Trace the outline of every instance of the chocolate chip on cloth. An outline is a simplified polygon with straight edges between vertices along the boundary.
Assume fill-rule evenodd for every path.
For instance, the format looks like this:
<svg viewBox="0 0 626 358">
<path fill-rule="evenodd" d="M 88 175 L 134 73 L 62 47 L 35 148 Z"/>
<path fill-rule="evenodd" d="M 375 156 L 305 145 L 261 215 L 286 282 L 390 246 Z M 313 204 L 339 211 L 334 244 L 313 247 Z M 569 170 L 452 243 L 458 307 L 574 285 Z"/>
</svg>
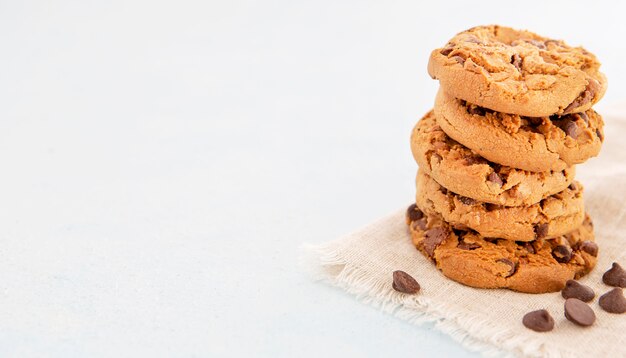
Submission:
<svg viewBox="0 0 626 358">
<path fill-rule="evenodd" d="M 544 332 L 551 331 L 553 328 L 555 323 L 554 320 L 547 310 L 543 309 L 527 313 L 523 318 L 522 322 L 524 326 L 534 331 L 540 332 Z"/>
<path fill-rule="evenodd" d="M 580 300 L 575 298 L 568 298 L 565 302 L 564 306 L 565 316 L 568 320 L 578 325 L 583 326 L 590 326 L 594 323 L 596 318 L 595 314 L 591 308 L 587 304 Z"/>
<path fill-rule="evenodd" d="M 562 297 L 566 299 L 571 298 L 576 298 L 584 302 L 588 302 L 592 301 L 595 296 L 594 291 L 590 287 L 583 285 L 578 282 L 574 280 L 568 280 L 564 289 L 561 291 Z"/>
<path fill-rule="evenodd" d="M 531 242 L 522 242 L 482 236 L 474 230 L 454 228 L 437 215 L 431 215 L 424 211 L 425 226 L 422 228 L 412 223 L 409 228 L 414 245 L 427 257 L 433 261 L 436 266 L 446 277 L 468 286 L 483 288 L 506 288 L 521 292 L 536 293 L 554 292 L 562 290 L 568 280 L 580 278 L 590 271 L 595 266 L 597 258 L 580 249 L 578 243 L 584 241 L 593 242 L 593 230 L 590 219 L 586 218 L 581 226 L 569 233 L 560 237 L 538 239 Z M 567 247 L 570 253 L 569 262 L 559 262 L 553 255 L 554 249 L 560 246 Z"/>
<path fill-rule="evenodd" d="M 599 304 L 602 309 L 610 313 L 616 313 L 620 314 L 626 312 L 626 299 L 621 288 L 615 288 L 601 296 L 599 300 Z"/>
<path fill-rule="evenodd" d="M 618 263 L 614 262 L 609 270 L 603 274 L 602 279 L 603 282 L 608 285 L 611 286 L 626 288 L 626 272 Z"/>
<path fill-rule="evenodd" d="M 392 285 L 393 289 L 399 292 L 410 294 L 415 294 L 420 290 L 420 286 L 418 282 L 411 276 L 407 273 L 403 271 L 398 270 L 393 272 L 393 280 Z"/>
<path fill-rule="evenodd" d="M 575 171 L 573 166 L 561 171 L 544 172 L 538 173 L 498 165 L 478 156 L 470 149 L 462 145 L 448 136 L 436 122 L 434 112 L 430 111 L 421 118 L 413 129 L 411 137 L 411 149 L 413 156 L 419 167 L 444 187 L 457 194 L 483 202 L 497 205 L 516 206 L 524 206 L 536 204 L 543 199 L 564 190 L 573 182 Z"/>
</svg>

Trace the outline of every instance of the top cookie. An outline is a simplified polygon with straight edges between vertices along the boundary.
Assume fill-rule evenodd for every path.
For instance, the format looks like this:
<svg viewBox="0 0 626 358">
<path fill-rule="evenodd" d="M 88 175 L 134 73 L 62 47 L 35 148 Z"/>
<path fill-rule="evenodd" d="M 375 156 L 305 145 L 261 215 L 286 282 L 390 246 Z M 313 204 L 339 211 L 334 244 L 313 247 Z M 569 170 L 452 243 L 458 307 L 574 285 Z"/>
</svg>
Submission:
<svg viewBox="0 0 626 358">
<path fill-rule="evenodd" d="M 428 71 L 432 78 L 438 79 L 445 91 L 455 97 L 494 111 L 536 117 L 583 112 L 601 99 L 607 88 L 607 79 L 599 70 L 600 64 L 595 56 L 581 47 L 570 47 L 562 41 L 545 38 L 531 32 L 517 30 L 496 25 L 475 27 L 458 34 L 450 40 L 444 48 L 434 50 L 431 54 L 428 66 Z"/>
</svg>

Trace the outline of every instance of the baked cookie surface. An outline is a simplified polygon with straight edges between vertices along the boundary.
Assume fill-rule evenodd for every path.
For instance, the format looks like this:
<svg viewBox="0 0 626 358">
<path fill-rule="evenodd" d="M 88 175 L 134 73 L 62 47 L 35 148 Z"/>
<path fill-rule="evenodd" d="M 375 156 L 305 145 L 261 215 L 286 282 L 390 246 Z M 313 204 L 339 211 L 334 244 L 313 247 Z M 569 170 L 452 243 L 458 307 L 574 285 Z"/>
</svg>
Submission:
<svg viewBox="0 0 626 358">
<path fill-rule="evenodd" d="M 430 111 L 417 123 L 412 132 L 411 139 L 411 149 L 418 166 L 444 187 L 463 196 L 469 197 L 483 202 L 507 206 L 532 205 L 549 196 L 557 193 L 568 187 L 575 177 L 575 170 L 573 166 L 560 171 L 553 171 L 538 173 L 523 170 L 499 165 L 488 161 L 448 136 L 436 122 L 434 112 Z"/>
<path fill-rule="evenodd" d="M 435 114 L 437 122 L 449 136 L 489 160 L 504 165 L 535 172 L 559 171 L 583 162 L 599 153 L 604 138 L 602 117 L 592 109 L 580 113 L 561 116 L 543 117 L 527 117 L 492 111 L 453 97 L 440 88 L 435 101 Z"/>
<path fill-rule="evenodd" d="M 419 170 L 416 179 L 416 205 L 427 214 L 439 216 L 453 227 L 460 229 L 471 229 L 478 232 L 482 237 L 492 237 L 525 242 L 532 241 L 538 238 L 548 238 L 562 235 L 581 225 L 585 216 L 584 212 L 583 189 L 581 185 L 575 181 L 563 191 L 548 197 L 535 204 L 527 206 L 506 207 L 492 204 L 487 204 L 453 193 L 440 185 L 424 172 Z"/>
<path fill-rule="evenodd" d="M 528 31 L 522 31 L 496 25 L 475 27 L 455 35 L 445 47 L 432 51 L 427 69 L 432 78 L 438 79 L 442 87 L 453 96 L 495 111 L 537 117 L 581 112 L 586 110 L 601 99 L 607 88 L 607 79 L 599 70 L 600 64 L 595 56 L 581 47 L 571 47 L 559 40 L 548 39 Z"/>
<path fill-rule="evenodd" d="M 565 235 L 550 239 L 539 239 L 533 242 L 517 242 L 508 240 L 485 238 L 471 230 L 462 230 L 454 229 L 437 217 L 427 215 L 412 205 L 407 212 L 407 221 L 414 245 L 425 255 L 433 261 L 446 277 L 468 286 L 483 288 L 506 288 L 520 292 L 537 293 L 556 292 L 563 288 L 567 280 L 580 278 L 589 272 L 595 265 L 597 260 L 598 248 L 594 241 L 593 226 L 590 218 L 586 216 L 582 225 Z"/>
</svg>

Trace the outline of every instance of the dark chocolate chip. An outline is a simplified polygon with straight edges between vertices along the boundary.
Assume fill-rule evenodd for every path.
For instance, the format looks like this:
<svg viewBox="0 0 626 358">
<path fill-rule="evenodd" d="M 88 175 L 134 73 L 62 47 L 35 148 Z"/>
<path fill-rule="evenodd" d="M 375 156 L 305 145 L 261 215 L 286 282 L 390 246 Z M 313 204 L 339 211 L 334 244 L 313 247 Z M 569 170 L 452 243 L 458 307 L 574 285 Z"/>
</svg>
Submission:
<svg viewBox="0 0 626 358">
<path fill-rule="evenodd" d="M 496 204 L 488 203 L 486 203 L 485 206 L 486 210 L 490 212 L 495 210 L 499 210 L 504 208 L 504 206 Z"/>
<path fill-rule="evenodd" d="M 462 241 L 456 246 L 460 249 L 465 250 L 474 250 L 480 248 L 481 246 L 475 243 L 467 243 L 463 241 Z"/>
<path fill-rule="evenodd" d="M 501 262 L 509 266 L 509 272 L 503 277 L 509 277 L 513 275 L 516 272 L 517 268 L 517 264 L 508 259 L 504 258 L 501 258 L 495 261 L 500 262 Z"/>
<path fill-rule="evenodd" d="M 471 198 L 466 197 L 464 196 L 460 196 L 459 194 L 458 199 L 458 200 L 462 202 L 463 204 L 468 205 L 474 205 L 478 203 L 477 201 Z"/>
<path fill-rule="evenodd" d="M 553 328 L 555 323 L 553 319 L 547 310 L 543 309 L 527 313 L 523 318 L 522 322 L 524 326 L 534 331 L 540 332 L 544 332 L 551 331 Z"/>
<path fill-rule="evenodd" d="M 411 276 L 407 273 L 403 271 L 398 270 L 393 272 L 393 281 L 392 286 L 396 291 L 408 294 L 412 294 L 416 293 L 420 290 L 420 286 L 418 282 Z"/>
<path fill-rule="evenodd" d="M 557 262 L 562 263 L 567 263 L 571 260 L 572 256 L 572 251 L 570 247 L 563 245 L 557 245 L 552 251 L 552 255 Z"/>
<path fill-rule="evenodd" d="M 458 63 L 462 65 L 465 63 L 465 58 L 462 57 L 457 55 L 458 56 L 454 56 L 450 58 L 454 60 Z"/>
<path fill-rule="evenodd" d="M 515 66 L 520 73 L 522 70 L 522 58 L 518 55 L 520 54 L 515 54 L 511 56 L 511 64 Z"/>
<path fill-rule="evenodd" d="M 581 284 L 574 280 L 568 280 L 564 288 L 561 292 L 563 298 L 576 298 L 584 302 L 590 302 L 595 296 L 594 291 L 589 287 Z"/>
<path fill-rule="evenodd" d="M 427 218 L 425 217 L 422 218 L 414 222 L 416 226 L 422 230 L 425 230 L 427 226 Z"/>
<path fill-rule="evenodd" d="M 440 52 L 442 55 L 447 56 L 453 51 L 454 47 L 452 44 L 448 44 L 447 46 L 443 48 Z"/>
<path fill-rule="evenodd" d="M 596 317 L 594 312 L 587 304 L 580 300 L 575 298 L 567 298 L 564 305 L 565 316 L 568 320 L 578 325 L 583 326 L 588 326 L 592 325 L 595 321 Z"/>
<path fill-rule="evenodd" d="M 601 141 L 603 141 L 604 137 L 603 133 L 599 130 L 601 129 L 597 129 L 596 132 L 596 134 Z"/>
<path fill-rule="evenodd" d="M 531 242 L 524 242 L 522 245 L 529 253 L 534 254 L 536 253 L 536 251 L 534 247 Z"/>
<path fill-rule="evenodd" d="M 563 127 L 563 131 L 567 134 L 565 135 L 569 136 L 574 139 L 577 139 L 578 135 L 578 128 L 577 124 L 573 121 L 572 120 L 568 120 L 564 123 Z"/>
<path fill-rule="evenodd" d="M 411 222 L 414 221 L 421 219 L 424 215 L 422 211 L 415 205 L 417 204 L 413 204 L 408 207 L 406 215 Z"/>
<path fill-rule="evenodd" d="M 574 182 L 572 182 L 568 187 L 569 189 L 574 191 L 578 190 L 578 185 Z"/>
<path fill-rule="evenodd" d="M 447 195 L 448 191 L 445 187 L 441 186 L 440 185 L 439 190 L 442 194 Z"/>
<path fill-rule="evenodd" d="M 499 174 L 495 172 L 493 172 L 489 174 L 488 179 L 489 181 L 501 186 L 503 185 L 503 182 Z"/>
<path fill-rule="evenodd" d="M 598 245 L 594 242 L 588 241 L 584 241 L 579 244 L 578 249 L 584 251 L 590 255 L 596 257 L 597 257 L 598 251 Z"/>
<path fill-rule="evenodd" d="M 447 238 L 449 234 L 448 230 L 442 227 L 436 227 L 426 231 L 425 236 L 423 243 L 424 249 L 429 256 L 433 257 L 435 249 Z"/>
<path fill-rule="evenodd" d="M 608 271 L 603 274 L 602 281 L 606 284 L 610 286 L 626 288 L 626 271 L 617 263 L 613 261 L 612 267 Z"/>
<path fill-rule="evenodd" d="M 542 223 L 544 224 L 539 224 L 535 226 L 535 233 L 537 238 L 540 239 L 546 237 L 548 234 L 549 224 L 547 223 Z"/>
<path fill-rule="evenodd" d="M 610 313 L 617 313 L 621 314 L 626 312 L 626 299 L 621 288 L 615 288 L 610 291 L 606 293 L 599 298 L 599 304 L 601 308 Z"/>
<path fill-rule="evenodd" d="M 593 100 L 596 94 L 600 88 L 599 82 L 594 79 L 589 79 L 588 83 L 585 89 L 579 94 L 577 98 L 564 109 L 564 113 L 571 113 L 575 109 L 587 104 Z"/>
</svg>

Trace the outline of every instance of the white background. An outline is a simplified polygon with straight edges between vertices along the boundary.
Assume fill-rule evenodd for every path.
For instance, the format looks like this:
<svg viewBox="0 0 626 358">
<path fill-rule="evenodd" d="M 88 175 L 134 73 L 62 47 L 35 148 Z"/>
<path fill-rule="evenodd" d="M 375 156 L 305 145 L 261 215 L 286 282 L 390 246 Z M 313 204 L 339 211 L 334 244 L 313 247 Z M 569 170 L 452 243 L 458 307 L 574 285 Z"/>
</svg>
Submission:
<svg viewBox="0 0 626 358">
<path fill-rule="evenodd" d="M 412 202 L 415 167 L 407 141 L 413 123 L 431 107 L 437 86 L 425 72 L 430 49 L 442 46 L 452 34 L 474 25 L 496 23 L 524 28 L 582 45 L 599 56 L 611 84 L 599 111 L 624 98 L 626 72 L 622 69 L 626 52 L 624 9 L 589 1 L 446 2 L 388 1 L 100 1 L 0 1 L 0 328 L 0 356 L 272 356 L 475 356 L 429 326 L 415 327 L 365 306 L 341 291 L 311 281 L 298 266 L 299 246 L 333 239 Z"/>
</svg>

